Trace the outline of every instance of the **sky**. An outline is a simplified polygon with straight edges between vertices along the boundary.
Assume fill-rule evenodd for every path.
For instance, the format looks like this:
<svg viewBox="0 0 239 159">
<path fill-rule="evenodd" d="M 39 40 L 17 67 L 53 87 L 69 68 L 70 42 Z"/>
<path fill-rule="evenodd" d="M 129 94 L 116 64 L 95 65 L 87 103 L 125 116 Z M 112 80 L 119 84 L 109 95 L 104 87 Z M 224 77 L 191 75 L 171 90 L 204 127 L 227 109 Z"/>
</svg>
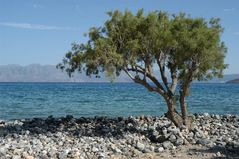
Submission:
<svg viewBox="0 0 239 159">
<path fill-rule="evenodd" d="M 228 49 L 228 52 L 225 61 L 225 63 L 229 64 L 229 68 L 225 72 L 225 74 L 232 74 L 239 73 L 239 20 L 235 20 L 239 17 L 239 0 L 150 0 L 23 0 L 0 0 L 0 65 L 17 64 L 24 66 L 35 63 L 46 65 L 47 64 L 55 65 L 61 61 L 65 53 L 71 49 L 71 42 L 83 43 L 87 40 L 84 34 L 93 26 L 101 27 L 108 17 L 105 12 L 116 10 L 120 10 L 123 11 L 127 9 L 135 13 L 138 10 L 142 8 L 147 12 L 157 10 L 167 11 L 169 13 L 175 13 L 184 12 L 191 15 L 193 17 L 203 17 L 207 19 L 213 17 L 217 17 L 221 19 L 221 24 L 225 29 L 222 35 L 222 41 L 224 41 Z"/>
</svg>

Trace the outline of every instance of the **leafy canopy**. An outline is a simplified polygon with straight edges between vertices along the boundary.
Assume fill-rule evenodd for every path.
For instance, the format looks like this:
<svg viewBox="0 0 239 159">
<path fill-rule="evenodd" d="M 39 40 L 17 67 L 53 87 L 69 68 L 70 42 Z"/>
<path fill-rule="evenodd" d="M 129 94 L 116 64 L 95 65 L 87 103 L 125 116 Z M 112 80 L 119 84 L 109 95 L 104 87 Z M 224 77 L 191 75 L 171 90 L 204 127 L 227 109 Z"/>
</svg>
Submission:
<svg viewBox="0 0 239 159">
<path fill-rule="evenodd" d="M 165 85 L 162 89 L 168 88 L 173 94 L 175 84 L 178 80 L 182 86 L 185 86 L 193 80 L 203 80 L 217 76 L 221 77 L 223 69 L 227 68 L 224 62 L 224 58 L 226 53 L 226 49 L 223 42 L 221 42 L 220 37 L 223 30 L 219 23 L 219 19 L 212 18 L 208 21 L 202 18 L 193 18 L 183 13 L 171 15 L 165 12 L 152 11 L 145 15 L 142 9 L 135 14 L 129 11 L 121 12 L 117 10 L 112 12 L 108 12 L 109 18 L 102 27 L 95 27 L 91 28 L 88 34 L 89 39 L 87 43 L 81 44 L 72 44 L 72 50 L 68 52 L 62 62 L 57 66 L 65 71 L 70 75 L 75 71 L 86 71 L 87 75 L 94 75 L 99 76 L 99 72 L 106 71 L 109 76 L 118 76 L 123 70 L 136 82 L 141 83 L 149 79 L 157 84 L 153 71 L 154 64 L 158 65 L 162 79 Z M 165 74 L 165 70 L 169 70 L 172 80 L 168 82 Z"/>
</svg>

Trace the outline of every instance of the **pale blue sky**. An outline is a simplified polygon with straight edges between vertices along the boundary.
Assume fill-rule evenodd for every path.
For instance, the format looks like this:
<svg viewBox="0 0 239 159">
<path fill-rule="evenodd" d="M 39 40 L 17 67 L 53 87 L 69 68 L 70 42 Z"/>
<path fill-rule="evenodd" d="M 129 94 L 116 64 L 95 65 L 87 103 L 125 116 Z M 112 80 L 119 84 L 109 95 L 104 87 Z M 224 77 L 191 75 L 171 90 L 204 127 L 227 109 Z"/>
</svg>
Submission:
<svg viewBox="0 0 239 159">
<path fill-rule="evenodd" d="M 239 0 L 179 0 L 143 0 L 139 1 L 133 0 L 51 0 L 0 0 L 0 65 L 13 64 L 27 65 L 32 63 L 47 64 L 56 64 L 60 62 L 65 53 L 70 49 L 72 42 L 83 42 L 86 40 L 83 35 L 91 26 L 101 26 L 107 18 L 106 12 L 117 9 L 122 10 L 128 9 L 134 12 L 143 7 L 145 11 L 162 10 L 171 13 L 177 13 L 181 11 L 190 14 L 194 17 L 203 17 L 208 18 L 213 17 L 217 17 L 221 18 L 221 24 L 225 29 L 222 38 L 228 48 L 228 53 L 225 61 L 230 65 L 228 70 L 226 70 L 225 74 L 234 73 L 239 73 L 239 20 L 237 20 L 239 16 Z"/>
</svg>

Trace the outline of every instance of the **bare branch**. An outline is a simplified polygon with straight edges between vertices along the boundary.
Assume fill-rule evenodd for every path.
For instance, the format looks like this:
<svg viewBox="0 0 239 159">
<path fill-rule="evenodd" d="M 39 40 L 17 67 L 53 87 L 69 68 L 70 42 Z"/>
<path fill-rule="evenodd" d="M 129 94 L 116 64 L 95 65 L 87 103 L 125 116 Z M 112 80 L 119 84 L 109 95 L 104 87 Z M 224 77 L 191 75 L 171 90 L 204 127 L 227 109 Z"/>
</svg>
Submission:
<svg viewBox="0 0 239 159">
<path fill-rule="evenodd" d="M 175 92 L 177 85 L 177 83 L 178 81 L 176 72 L 172 72 L 172 69 L 171 72 L 171 76 L 172 82 L 170 86 L 170 90 L 173 94 Z"/>
<path fill-rule="evenodd" d="M 160 74 L 163 82 L 165 86 L 167 89 L 168 90 L 169 90 L 167 76 L 166 78 L 165 71 L 165 64 L 158 61 L 158 65 L 160 70 Z"/>
<path fill-rule="evenodd" d="M 176 67 L 174 62 L 173 61 L 170 63 L 169 70 L 170 68 L 171 78 L 172 82 L 169 88 L 170 88 L 170 91 L 174 94 L 175 91 L 177 86 L 178 80 L 177 72 Z"/>
<path fill-rule="evenodd" d="M 165 74 L 165 61 L 164 63 L 166 56 L 165 58 L 164 53 L 161 49 L 161 52 L 158 58 L 157 59 L 157 63 L 159 67 L 161 78 L 168 92 L 169 91 L 170 91 L 168 84 L 168 82 L 167 78 Z"/>
<path fill-rule="evenodd" d="M 154 75 L 150 74 L 149 73 L 144 71 L 144 68 L 143 70 L 139 69 L 139 70 L 135 68 L 127 68 L 125 71 L 129 72 L 128 71 L 138 72 L 142 74 L 142 75 L 146 74 L 146 77 L 152 81 L 157 87 L 156 91 L 162 95 L 163 96 L 165 96 L 166 91 L 164 89 L 160 83 L 159 82 Z M 146 83 L 147 83 L 144 79 L 143 81 Z M 135 82 L 135 77 L 134 80 Z"/>
<path fill-rule="evenodd" d="M 135 81 L 135 78 L 131 75 L 133 74 L 129 74 L 131 73 L 125 69 L 124 68 L 125 73 L 131 78 L 131 80 Z"/>
<path fill-rule="evenodd" d="M 153 91 L 157 92 L 158 91 L 157 88 L 152 86 L 144 80 L 143 80 L 138 77 L 139 78 L 134 78 L 133 76 L 128 70 L 124 69 L 124 70 L 129 77 L 136 83 L 138 83 L 145 86 L 149 91 Z"/>
<path fill-rule="evenodd" d="M 134 82 L 135 80 L 135 83 L 138 83 L 144 85 L 149 91 L 153 91 L 158 92 L 156 87 L 152 86 L 144 80 L 143 80 L 139 78 L 135 78 Z"/>
</svg>

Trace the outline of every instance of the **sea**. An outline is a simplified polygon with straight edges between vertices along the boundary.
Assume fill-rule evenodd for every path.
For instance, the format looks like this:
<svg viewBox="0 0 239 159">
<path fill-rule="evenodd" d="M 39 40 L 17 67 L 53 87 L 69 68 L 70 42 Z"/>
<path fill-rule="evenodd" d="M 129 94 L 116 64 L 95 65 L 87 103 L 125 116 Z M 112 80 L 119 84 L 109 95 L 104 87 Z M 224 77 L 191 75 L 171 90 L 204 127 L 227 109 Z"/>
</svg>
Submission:
<svg viewBox="0 0 239 159">
<path fill-rule="evenodd" d="M 72 115 L 78 117 L 109 116 L 109 117 L 146 115 L 157 116 L 163 115 L 167 110 L 164 100 L 159 94 L 150 92 L 144 87 L 138 84 L 132 83 L 0 83 L 0 120 L 7 120 L 33 118 L 38 117 L 45 118 L 51 115 L 55 117 L 60 117 L 68 115 Z M 239 115 L 239 84 L 226 84 L 228 83 L 208 84 L 196 83 L 191 85 L 189 96 L 186 98 L 187 102 L 189 113 L 231 114 L 235 114 Z"/>
</svg>

